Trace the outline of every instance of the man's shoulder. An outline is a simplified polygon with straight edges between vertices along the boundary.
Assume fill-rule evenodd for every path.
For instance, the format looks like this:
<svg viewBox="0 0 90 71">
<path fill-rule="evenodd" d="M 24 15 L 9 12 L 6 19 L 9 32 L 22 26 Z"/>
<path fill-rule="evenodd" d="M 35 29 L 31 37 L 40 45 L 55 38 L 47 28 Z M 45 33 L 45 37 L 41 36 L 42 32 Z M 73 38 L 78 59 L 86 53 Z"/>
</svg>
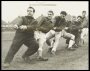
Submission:
<svg viewBox="0 0 90 71">
<path fill-rule="evenodd" d="M 67 24 L 71 24 L 71 21 L 66 21 Z"/>
<path fill-rule="evenodd" d="M 41 19 L 45 19 L 44 20 L 48 18 L 46 16 L 42 16 Z"/>
<path fill-rule="evenodd" d="M 62 17 L 58 16 L 55 16 L 55 19 L 60 19 Z"/>
<path fill-rule="evenodd" d="M 39 24 L 42 20 L 43 16 L 42 15 L 37 18 L 34 20 L 37 21 Z"/>
</svg>

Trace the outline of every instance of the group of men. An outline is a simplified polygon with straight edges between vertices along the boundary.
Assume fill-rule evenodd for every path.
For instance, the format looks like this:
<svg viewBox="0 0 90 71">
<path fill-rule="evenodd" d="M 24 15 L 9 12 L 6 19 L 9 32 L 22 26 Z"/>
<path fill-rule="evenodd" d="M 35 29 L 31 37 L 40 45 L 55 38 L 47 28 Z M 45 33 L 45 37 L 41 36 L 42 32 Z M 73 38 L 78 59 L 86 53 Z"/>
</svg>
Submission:
<svg viewBox="0 0 90 71">
<path fill-rule="evenodd" d="M 67 21 L 65 18 L 67 14 L 66 11 L 62 11 L 60 12 L 60 16 L 55 16 L 57 17 L 53 18 L 54 14 L 54 12 L 50 10 L 47 14 L 49 15 L 47 17 L 43 16 L 40 17 L 38 22 L 36 19 L 35 20 L 33 16 L 35 12 L 35 9 L 32 7 L 28 7 L 27 12 L 27 16 L 23 16 L 19 18 L 19 20 L 14 27 L 16 30 L 15 36 L 13 40 L 12 44 L 8 52 L 4 62 L 4 66 L 7 67 L 9 66 L 13 59 L 15 55 L 23 44 L 27 46 L 28 47 L 26 51 L 22 56 L 22 58 L 25 62 L 29 63 L 30 61 L 30 56 L 37 52 L 38 54 L 38 60 L 43 61 L 47 61 L 48 59 L 43 57 L 43 48 L 45 41 L 49 47 L 49 48 L 48 52 L 53 53 L 51 54 L 55 55 L 58 45 L 60 41 L 61 36 L 62 37 L 66 39 L 66 44 L 68 44 L 67 49 L 70 50 L 74 50 L 79 47 L 79 43 L 78 45 L 80 39 L 81 31 L 81 30 L 84 26 L 82 24 L 85 20 L 86 22 L 86 15 L 85 17 L 86 11 L 83 11 L 83 18 L 82 16 L 78 16 L 76 21 L 76 17 L 74 16 L 73 16 L 71 21 Z"/>
</svg>

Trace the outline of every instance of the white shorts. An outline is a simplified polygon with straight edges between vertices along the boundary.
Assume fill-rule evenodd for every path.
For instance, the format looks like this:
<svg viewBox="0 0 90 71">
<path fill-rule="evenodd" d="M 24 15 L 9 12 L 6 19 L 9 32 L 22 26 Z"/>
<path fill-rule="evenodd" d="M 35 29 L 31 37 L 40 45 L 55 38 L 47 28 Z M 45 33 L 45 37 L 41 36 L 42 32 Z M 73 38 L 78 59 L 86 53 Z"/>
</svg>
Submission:
<svg viewBox="0 0 90 71">
<path fill-rule="evenodd" d="M 88 36 L 88 28 L 83 28 L 82 31 L 81 35 L 81 39 L 84 39 L 84 36 Z"/>
</svg>

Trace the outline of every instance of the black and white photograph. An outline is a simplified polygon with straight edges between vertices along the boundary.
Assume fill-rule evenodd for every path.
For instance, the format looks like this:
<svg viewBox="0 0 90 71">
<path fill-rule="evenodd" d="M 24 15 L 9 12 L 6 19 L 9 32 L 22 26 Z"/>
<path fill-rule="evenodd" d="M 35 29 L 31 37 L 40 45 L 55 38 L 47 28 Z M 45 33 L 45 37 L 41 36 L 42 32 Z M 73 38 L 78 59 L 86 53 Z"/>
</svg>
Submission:
<svg viewBox="0 0 90 71">
<path fill-rule="evenodd" d="M 1 1 L 1 69 L 4 70 L 88 70 L 89 68 L 89 1 Z"/>
</svg>

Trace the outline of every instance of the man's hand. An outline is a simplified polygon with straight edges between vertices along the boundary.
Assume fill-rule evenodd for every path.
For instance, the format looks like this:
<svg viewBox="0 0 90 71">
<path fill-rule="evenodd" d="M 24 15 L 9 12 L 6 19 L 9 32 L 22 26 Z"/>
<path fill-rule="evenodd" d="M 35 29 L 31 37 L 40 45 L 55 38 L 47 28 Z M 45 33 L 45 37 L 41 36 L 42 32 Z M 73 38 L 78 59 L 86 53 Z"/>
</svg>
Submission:
<svg viewBox="0 0 90 71">
<path fill-rule="evenodd" d="M 65 27 L 65 30 L 69 29 L 67 28 L 69 27 Z"/>
<path fill-rule="evenodd" d="M 52 28 L 55 30 L 56 28 L 57 27 Z"/>
<path fill-rule="evenodd" d="M 23 25 L 21 25 L 20 28 L 22 30 L 26 30 L 27 28 L 27 26 Z"/>
<path fill-rule="evenodd" d="M 18 25 L 14 25 L 14 28 L 17 29 L 19 28 Z"/>
</svg>

